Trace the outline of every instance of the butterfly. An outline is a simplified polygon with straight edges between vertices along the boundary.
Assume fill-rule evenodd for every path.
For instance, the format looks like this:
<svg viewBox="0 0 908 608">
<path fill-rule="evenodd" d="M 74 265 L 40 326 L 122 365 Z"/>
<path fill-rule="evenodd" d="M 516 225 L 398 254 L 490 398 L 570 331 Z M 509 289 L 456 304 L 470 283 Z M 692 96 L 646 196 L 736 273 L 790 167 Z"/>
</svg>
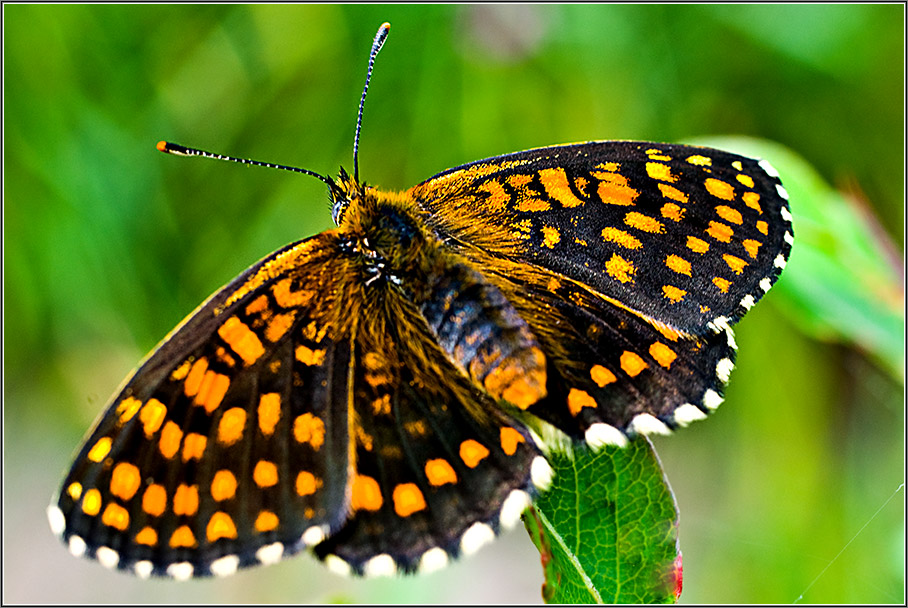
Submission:
<svg viewBox="0 0 908 608">
<path fill-rule="evenodd" d="M 334 571 L 362 575 L 436 570 L 460 555 L 470 554 L 519 520 L 523 511 L 553 480 L 539 428 L 552 429 L 593 449 L 624 445 L 636 435 L 663 434 L 703 418 L 719 406 L 736 357 L 732 326 L 768 291 L 785 267 L 793 238 L 787 194 L 771 164 L 710 148 L 628 141 L 595 141 L 516 152 L 454 167 L 402 192 L 383 191 L 359 181 L 356 158 L 363 106 L 374 61 L 391 27 L 384 23 L 373 41 L 354 142 L 354 172 L 329 179 L 311 171 L 222 156 L 162 141 L 158 148 L 171 154 L 214 157 L 299 171 L 322 180 L 329 188 L 335 229 L 292 243 L 253 265 L 212 296 L 175 328 L 124 383 L 85 440 L 48 512 L 51 527 L 74 555 L 92 557 L 108 568 L 179 579 L 232 573 L 241 567 L 273 563 L 308 547 Z"/>
</svg>

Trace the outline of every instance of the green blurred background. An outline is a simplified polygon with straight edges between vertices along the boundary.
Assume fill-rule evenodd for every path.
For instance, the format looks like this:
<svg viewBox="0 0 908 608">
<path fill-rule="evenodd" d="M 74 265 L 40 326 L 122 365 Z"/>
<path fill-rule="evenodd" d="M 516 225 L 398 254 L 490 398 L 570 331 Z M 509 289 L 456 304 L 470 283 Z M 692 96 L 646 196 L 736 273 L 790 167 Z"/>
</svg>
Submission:
<svg viewBox="0 0 908 608">
<path fill-rule="evenodd" d="M 293 174 L 164 156 L 153 149 L 159 139 L 335 174 L 341 164 L 351 168 L 351 140 L 369 45 L 381 21 L 393 25 L 370 90 L 361 145 L 360 174 L 370 183 L 401 190 L 453 165 L 531 147 L 594 139 L 688 140 L 705 136 L 744 135 L 775 140 L 803 157 L 818 173 L 815 185 L 772 157 L 792 195 L 796 249 L 780 283 L 737 329 L 740 354 L 727 401 L 714 417 L 655 443 L 680 506 L 685 602 L 738 603 L 765 602 L 904 602 L 904 586 L 904 442 L 903 371 L 904 73 L 903 5 L 697 6 L 47 6 L 6 4 L 4 15 L 4 601 L 52 603 L 210 602 L 538 602 L 543 577 L 537 553 L 521 528 L 442 572 L 423 577 L 365 581 L 336 578 L 308 555 L 225 579 L 186 583 L 139 580 L 72 557 L 50 532 L 44 512 L 74 449 L 117 385 L 150 348 L 211 292 L 273 249 L 331 226 L 324 185 Z M 862 267 L 841 243 L 855 226 L 863 227 L 868 260 Z M 819 203 L 820 177 L 846 194 L 831 194 L 840 207 Z M 827 260 L 842 289 L 820 278 L 813 266 Z M 838 307 L 843 290 L 854 296 Z"/>
</svg>

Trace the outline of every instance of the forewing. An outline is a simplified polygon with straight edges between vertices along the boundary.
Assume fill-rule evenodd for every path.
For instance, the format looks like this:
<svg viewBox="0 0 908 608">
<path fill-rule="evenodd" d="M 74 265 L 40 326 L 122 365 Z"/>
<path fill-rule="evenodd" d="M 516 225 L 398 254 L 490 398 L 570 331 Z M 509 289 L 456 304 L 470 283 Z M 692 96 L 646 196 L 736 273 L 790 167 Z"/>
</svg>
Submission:
<svg viewBox="0 0 908 608">
<path fill-rule="evenodd" d="M 723 325 L 735 322 L 772 286 L 786 263 L 793 238 L 787 196 L 771 164 L 708 148 L 638 142 L 591 142 L 531 150 L 475 162 L 442 173 L 408 191 L 426 212 L 439 236 L 470 258 L 474 249 L 548 269 L 636 312 L 690 334 L 720 331 Z"/>
<path fill-rule="evenodd" d="M 259 262 L 203 304 L 154 351 L 130 377 L 89 434 L 48 513 L 53 527 L 74 554 L 95 557 L 105 566 L 131 570 L 141 576 L 166 575 L 178 578 L 226 574 L 246 565 L 271 562 L 321 540 L 342 525 L 346 516 L 349 451 L 348 423 L 350 342 L 332 317 L 337 305 L 316 295 L 332 292 L 326 282 L 339 279 L 345 271 L 334 233 L 325 233 L 289 246 Z"/>
</svg>

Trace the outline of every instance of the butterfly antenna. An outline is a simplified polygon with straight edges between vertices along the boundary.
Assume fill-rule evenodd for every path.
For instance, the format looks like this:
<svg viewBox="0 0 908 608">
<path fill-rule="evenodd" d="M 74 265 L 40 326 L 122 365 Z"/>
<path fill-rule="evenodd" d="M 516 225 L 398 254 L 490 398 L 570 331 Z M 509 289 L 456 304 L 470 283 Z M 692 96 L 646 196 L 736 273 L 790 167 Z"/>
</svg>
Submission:
<svg viewBox="0 0 908 608">
<path fill-rule="evenodd" d="M 199 149 L 186 147 L 175 143 L 164 141 L 160 141 L 156 146 L 158 150 L 162 152 L 179 156 L 196 156 L 239 163 L 254 166 L 258 166 L 295 172 L 315 177 L 329 186 L 334 191 L 337 186 L 331 179 L 309 170 L 300 168 L 265 162 L 247 159 L 239 158 L 213 153 Z"/>
<path fill-rule="evenodd" d="M 359 183 L 358 170 L 358 150 L 361 128 L 364 104 L 376 57 L 383 45 L 387 37 L 390 30 L 390 24 L 385 21 L 380 27 L 374 38 L 369 58 L 366 80 L 359 105 L 353 149 L 354 177 L 355 182 Z"/>
</svg>

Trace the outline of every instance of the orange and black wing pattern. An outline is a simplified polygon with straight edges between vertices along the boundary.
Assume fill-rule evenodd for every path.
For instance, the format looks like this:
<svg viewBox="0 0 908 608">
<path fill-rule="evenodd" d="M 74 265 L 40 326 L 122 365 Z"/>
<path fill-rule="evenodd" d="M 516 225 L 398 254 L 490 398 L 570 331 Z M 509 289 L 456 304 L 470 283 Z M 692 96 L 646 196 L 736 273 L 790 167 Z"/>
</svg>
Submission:
<svg viewBox="0 0 908 608">
<path fill-rule="evenodd" d="M 541 148 L 483 160 L 445 171 L 406 192 L 425 213 L 438 238 L 485 273 L 513 302 L 542 344 L 549 365 L 547 397 L 528 410 L 574 437 L 585 437 L 591 445 L 623 444 L 630 433 L 664 433 L 703 417 L 721 404 L 724 387 L 734 366 L 736 345 L 731 327 L 770 289 L 786 265 L 793 238 L 787 194 L 771 164 L 714 149 L 645 142 L 607 141 Z"/>
</svg>

